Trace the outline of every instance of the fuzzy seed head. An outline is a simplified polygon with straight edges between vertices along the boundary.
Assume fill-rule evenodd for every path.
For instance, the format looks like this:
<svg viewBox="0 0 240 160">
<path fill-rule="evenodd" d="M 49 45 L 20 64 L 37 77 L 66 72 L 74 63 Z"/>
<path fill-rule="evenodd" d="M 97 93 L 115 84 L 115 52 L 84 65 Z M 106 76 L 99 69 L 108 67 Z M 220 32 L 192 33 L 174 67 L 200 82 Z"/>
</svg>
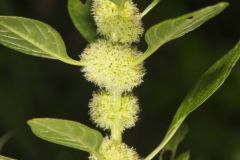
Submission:
<svg viewBox="0 0 240 160">
<path fill-rule="evenodd" d="M 90 116 L 93 121 L 100 127 L 104 129 L 110 129 L 117 123 L 121 125 L 119 127 L 121 131 L 122 131 L 127 128 L 133 127 L 135 124 L 138 118 L 139 109 L 138 102 L 137 98 L 131 95 L 123 95 L 118 102 L 114 100 L 114 96 L 109 93 L 103 91 L 99 93 L 94 93 L 89 105 L 90 109 Z"/>
<path fill-rule="evenodd" d="M 141 159 L 136 151 L 132 148 L 131 148 L 124 143 L 116 143 L 112 141 L 107 137 L 105 137 L 100 148 L 100 154 L 104 155 L 103 156 L 103 160 L 141 160 Z M 93 155 L 92 155 L 88 158 L 91 160 L 97 160 L 97 158 Z"/>
<path fill-rule="evenodd" d="M 98 41 L 90 44 L 84 51 L 81 55 L 81 59 L 85 65 L 82 70 L 86 79 L 94 83 L 102 88 L 104 88 L 109 91 L 117 91 L 119 92 L 130 91 L 136 86 L 140 84 L 144 75 L 144 69 L 142 64 L 138 65 L 132 65 L 133 63 L 139 55 L 139 52 L 134 48 L 127 45 L 118 44 L 114 44 L 108 41 L 102 40 Z"/>
<path fill-rule="evenodd" d="M 135 4 L 133 4 L 132 0 L 128 0 L 120 7 L 118 6 L 114 3 L 109 0 L 94 0 L 93 5 L 93 13 L 96 24 L 97 25 L 99 34 L 104 36 L 110 40 L 111 41 L 115 42 L 128 43 L 135 42 L 139 41 L 139 37 L 142 35 L 143 31 L 142 23 L 141 21 L 141 17 L 139 13 L 139 11 Z"/>
</svg>

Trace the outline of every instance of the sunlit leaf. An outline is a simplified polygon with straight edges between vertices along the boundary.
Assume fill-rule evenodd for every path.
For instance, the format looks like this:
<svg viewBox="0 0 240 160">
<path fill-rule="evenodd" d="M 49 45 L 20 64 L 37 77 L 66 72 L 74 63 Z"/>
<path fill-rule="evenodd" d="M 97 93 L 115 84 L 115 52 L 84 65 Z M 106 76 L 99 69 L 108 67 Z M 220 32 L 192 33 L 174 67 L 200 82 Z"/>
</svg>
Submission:
<svg viewBox="0 0 240 160">
<path fill-rule="evenodd" d="M 57 119 L 43 118 L 39 118 L 28 121 L 28 122 L 34 134 L 40 138 L 41 138 L 47 141 L 58 144 L 77 149 L 85 151 L 92 153 L 97 153 L 102 142 L 103 137 L 102 137 L 101 133 L 82 124 L 77 122 L 66 120 Z"/>
<path fill-rule="evenodd" d="M 193 30 L 200 26 L 207 21 L 217 15 L 225 9 L 228 5 L 228 3 L 224 2 L 222 2 L 212 6 L 206 7 L 197 11 L 189 13 L 179 17 L 167 20 L 153 26 L 146 32 L 145 37 L 148 47 L 144 54 L 139 57 L 140 58 L 136 60 L 136 64 L 140 63 L 150 56 L 151 55 L 160 47 L 164 44 L 170 41 L 180 37 Z"/>
<path fill-rule="evenodd" d="M 0 16 L 0 44 L 15 50 L 29 55 L 41 57 L 45 58 L 56 59 L 70 64 L 77 65 L 81 65 L 81 63 L 70 58 L 67 54 L 64 42 L 58 32 L 48 25 L 42 22 L 35 20 L 21 17 L 7 16 Z"/>
<path fill-rule="evenodd" d="M 175 133 L 179 127 L 189 114 L 196 109 L 212 95 L 224 82 L 229 75 L 233 67 L 234 67 L 240 56 L 240 40 L 235 47 L 219 60 L 213 65 L 203 74 L 194 87 L 185 98 L 178 109 L 169 128 L 169 129 L 163 140 L 160 144 L 145 160 L 151 160 L 155 155 L 159 153 L 164 146 L 168 143 Z"/>
<path fill-rule="evenodd" d="M 16 160 L 8 157 L 5 157 L 0 155 L 0 160 Z"/>
<path fill-rule="evenodd" d="M 73 23 L 77 29 L 81 34 L 88 42 L 92 42 L 93 41 L 97 38 L 96 27 L 94 20 L 91 14 L 91 10 L 92 0 L 86 0 L 86 2 L 85 4 L 80 1 L 82 0 L 68 0 L 68 10 Z"/>
</svg>

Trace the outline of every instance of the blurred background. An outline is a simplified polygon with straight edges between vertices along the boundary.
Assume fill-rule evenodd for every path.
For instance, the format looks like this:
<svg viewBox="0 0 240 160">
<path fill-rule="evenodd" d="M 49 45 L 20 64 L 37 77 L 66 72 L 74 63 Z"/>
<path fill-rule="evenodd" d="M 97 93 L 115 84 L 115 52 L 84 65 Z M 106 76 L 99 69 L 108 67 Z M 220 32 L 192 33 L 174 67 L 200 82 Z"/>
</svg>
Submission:
<svg viewBox="0 0 240 160">
<path fill-rule="evenodd" d="M 95 86 L 84 79 L 78 67 L 72 66 L 56 61 L 28 56 L 0 46 L 0 137 L 11 131 L 13 136 L 3 147 L 0 154 L 23 160 L 86 160 L 88 155 L 83 152 L 46 142 L 35 137 L 26 124 L 27 120 L 36 117 L 46 117 L 63 118 L 78 121 L 90 126 L 95 127 L 89 120 L 88 111 L 88 103 L 93 90 L 98 90 Z M 140 118 L 136 127 L 126 131 L 124 137 L 127 144 L 134 146 L 141 155 L 145 156 L 159 144 L 167 130 L 173 116 L 183 98 L 207 68 L 234 46 L 240 36 L 240 0 L 229 0 L 230 6 L 224 12 L 195 31 L 190 33 L 182 38 L 173 41 L 162 47 L 146 61 L 147 74 L 144 79 L 145 83 L 133 91 L 139 98 L 141 106 Z M 180 147 L 179 152 L 191 149 L 191 160 L 240 160 L 240 63 L 234 69 L 224 85 L 205 103 L 197 110 L 187 118 L 186 122 L 189 126 L 189 132 Z M 67 9 L 67 0 L 0 0 L 0 15 L 15 15 L 37 19 L 49 24 L 61 33 L 69 54 L 75 60 L 87 44 L 74 27 L 69 17 Z M 146 29 L 152 25 L 165 19 L 173 17 L 219 2 L 218 0 L 163 0 L 160 4 L 149 13 L 143 20 Z M 149 1 L 137 0 L 138 6 L 142 11 L 150 2 Z M 143 38 L 139 48 L 143 51 L 147 48 Z"/>
</svg>

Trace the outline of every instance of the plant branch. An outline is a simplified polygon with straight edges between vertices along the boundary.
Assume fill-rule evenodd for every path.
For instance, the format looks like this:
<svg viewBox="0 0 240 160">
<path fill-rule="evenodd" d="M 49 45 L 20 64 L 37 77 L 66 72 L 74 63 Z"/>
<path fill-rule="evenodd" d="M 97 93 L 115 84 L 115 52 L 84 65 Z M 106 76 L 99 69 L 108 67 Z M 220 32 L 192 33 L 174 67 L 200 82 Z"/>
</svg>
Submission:
<svg viewBox="0 0 240 160">
<path fill-rule="evenodd" d="M 119 143 L 123 142 L 122 141 L 122 130 L 119 123 L 121 121 L 115 121 L 115 123 L 111 128 L 111 139 Z M 114 107 L 120 107 L 121 103 L 121 92 L 117 91 L 115 91 L 111 94 L 113 94 L 113 100 L 115 105 L 117 105 Z M 116 115 L 114 116 L 117 116 L 117 112 Z"/>
<path fill-rule="evenodd" d="M 153 0 L 151 4 L 141 13 L 141 16 L 142 18 L 153 8 L 161 1 L 159 0 Z"/>
</svg>

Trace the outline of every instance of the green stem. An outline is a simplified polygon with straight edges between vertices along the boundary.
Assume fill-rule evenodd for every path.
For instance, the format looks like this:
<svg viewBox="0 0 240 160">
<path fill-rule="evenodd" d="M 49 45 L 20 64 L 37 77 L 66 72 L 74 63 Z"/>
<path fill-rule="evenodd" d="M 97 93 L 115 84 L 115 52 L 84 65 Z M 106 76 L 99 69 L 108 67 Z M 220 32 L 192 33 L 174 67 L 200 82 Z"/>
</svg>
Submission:
<svg viewBox="0 0 240 160">
<path fill-rule="evenodd" d="M 176 155 L 176 150 L 175 148 L 172 152 L 170 160 L 174 160 Z"/>
<path fill-rule="evenodd" d="M 111 139 L 118 143 L 121 143 L 122 141 L 122 133 L 120 129 L 119 125 L 114 125 L 113 127 L 112 125 L 111 132 Z"/>
<path fill-rule="evenodd" d="M 153 54 L 152 50 L 148 48 L 147 50 L 134 61 L 133 66 L 135 66 L 141 63 L 145 60 L 150 56 Z"/>
<path fill-rule="evenodd" d="M 121 143 L 122 141 L 122 132 L 120 123 L 119 122 L 121 121 L 116 121 L 114 125 L 111 128 L 111 139 L 118 143 Z M 121 92 L 117 91 L 115 91 L 111 94 L 113 94 L 113 99 L 115 106 L 116 107 L 120 107 L 121 103 Z M 116 113 L 116 117 L 117 115 L 119 113 Z"/>
<path fill-rule="evenodd" d="M 160 150 L 164 148 L 163 147 L 166 145 L 162 143 L 156 148 L 156 149 L 147 156 L 144 160 L 151 160 L 160 152 L 158 151 L 162 151 Z"/>
<path fill-rule="evenodd" d="M 58 59 L 62 61 L 62 62 L 66 62 L 65 63 L 77 66 L 84 66 L 84 63 L 82 61 L 72 60 L 62 59 Z"/>
<path fill-rule="evenodd" d="M 164 150 L 162 150 L 159 155 L 159 160 L 163 160 Z"/>
<path fill-rule="evenodd" d="M 153 8 L 161 1 L 159 0 L 153 0 L 151 4 L 141 13 L 141 16 L 142 18 Z"/>
</svg>

